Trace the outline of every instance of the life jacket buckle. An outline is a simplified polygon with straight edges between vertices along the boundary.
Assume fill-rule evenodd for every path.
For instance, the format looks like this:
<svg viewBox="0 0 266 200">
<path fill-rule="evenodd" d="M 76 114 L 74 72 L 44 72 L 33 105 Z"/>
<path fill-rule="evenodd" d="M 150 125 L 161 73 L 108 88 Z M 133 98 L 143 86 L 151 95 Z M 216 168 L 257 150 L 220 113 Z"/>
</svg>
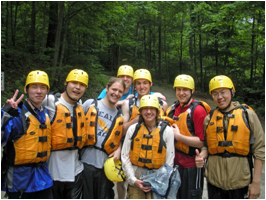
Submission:
<svg viewBox="0 0 266 200">
<path fill-rule="evenodd" d="M 238 129 L 238 125 L 234 126 L 233 124 L 231 127 L 231 131 L 237 131 Z"/>
</svg>

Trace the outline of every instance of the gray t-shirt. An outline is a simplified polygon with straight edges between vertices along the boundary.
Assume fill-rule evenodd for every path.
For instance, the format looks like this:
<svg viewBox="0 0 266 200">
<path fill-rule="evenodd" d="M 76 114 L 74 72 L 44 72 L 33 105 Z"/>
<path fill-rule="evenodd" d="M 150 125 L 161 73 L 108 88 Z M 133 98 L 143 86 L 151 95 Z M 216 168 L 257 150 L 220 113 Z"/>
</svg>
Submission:
<svg viewBox="0 0 266 200">
<path fill-rule="evenodd" d="M 102 169 L 104 165 L 104 162 L 108 159 L 108 155 L 104 152 L 100 150 L 93 147 L 85 147 L 82 151 L 82 155 L 81 160 L 82 162 L 87 164 L 92 165 L 97 168 Z M 104 121 L 108 130 L 111 126 L 112 123 L 116 116 L 118 111 L 116 108 L 112 109 L 108 107 L 104 104 L 102 100 L 99 100 L 97 105 L 98 109 L 98 118 L 100 118 L 100 120 Z M 107 133 L 97 122 L 97 141 L 96 146 L 100 148 L 101 148 L 102 143 L 105 138 L 107 134 Z M 83 106 L 85 114 L 86 114 L 94 99 L 90 99 L 85 102 L 84 102 Z"/>
</svg>

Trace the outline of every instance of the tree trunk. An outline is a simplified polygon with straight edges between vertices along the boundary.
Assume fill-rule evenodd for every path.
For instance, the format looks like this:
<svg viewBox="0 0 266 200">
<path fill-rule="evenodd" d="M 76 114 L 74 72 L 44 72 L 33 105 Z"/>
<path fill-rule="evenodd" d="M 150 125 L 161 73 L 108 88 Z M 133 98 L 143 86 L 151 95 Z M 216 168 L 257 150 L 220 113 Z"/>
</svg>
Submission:
<svg viewBox="0 0 266 200">
<path fill-rule="evenodd" d="M 179 72 L 181 75 L 182 71 L 182 52 L 183 54 L 182 50 L 183 36 L 183 25 L 184 21 L 183 12 L 182 14 L 181 28 L 180 33 L 181 33 L 180 36 L 181 34 L 180 39 L 180 57 L 179 62 L 180 68 Z"/>
<path fill-rule="evenodd" d="M 17 12 L 19 4 L 19 1 L 16 1 L 15 15 L 14 24 L 14 28 L 13 43 L 14 47 L 16 44 L 16 38 L 15 40 L 16 36 L 16 32 L 17 20 Z"/>
<path fill-rule="evenodd" d="M 50 3 L 49 18 L 49 24 L 48 29 L 47 42 L 46 47 L 49 48 L 54 48 L 55 44 L 56 31 L 57 27 L 58 19 L 58 2 L 51 1 Z"/>
<path fill-rule="evenodd" d="M 42 43 L 41 44 L 42 54 L 44 54 L 44 50 L 45 46 L 44 47 L 45 43 L 44 45 L 45 41 L 45 33 L 44 35 L 46 24 L 46 9 L 47 1 L 43 2 L 45 3 L 44 8 L 43 20 L 42 33 Z"/>
<path fill-rule="evenodd" d="M 193 38 L 194 42 L 193 40 L 194 48 L 194 56 L 193 54 L 194 58 L 194 75 L 195 83 L 199 82 L 197 80 L 197 72 L 196 57 L 196 36 L 195 32 Z"/>
<path fill-rule="evenodd" d="M 255 33 L 255 29 L 254 31 L 255 23 L 255 15 L 253 18 L 252 31 L 251 46 L 251 62 L 250 77 L 250 85 L 254 84 L 253 83 L 253 69 L 254 65 L 253 67 L 254 59 L 254 49 Z"/>
<path fill-rule="evenodd" d="M 13 24 L 13 3 L 11 0 L 10 3 L 11 4 L 10 7 L 10 12 L 11 20 L 10 18 L 11 26 L 11 38 L 13 46 L 15 46 L 14 41 L 14 32 L 13 27 L 14 29 Z"/>
<path fill-rule="evenodd" d="M 216 74 L 219 74 L 218 67 L 218 55 L 219 51 L 218 46 L 218 37 L 216 33 L 215 35 L 215 53 L 216 51 L 215 55 L 215 59 L 216 65 L 215 66 L 216 70 Z"/>
<path fill-rule="evenodd" d="M 6 41 L 6 48 L 8 45 L 8 31 L 9 19 L 8 21 L 9 17 L 9 11 L 8 10 L 9 4 L 8 0 L 6 3 L 6 29 L 5 33 Z"/>
<path fill-rule="evenodd" d="M 202 59 L 203 61 L 202 56 L 202 42 L 201 33 L 199 29 L 199 53 L 200 69 L 200 76 L 201 84 L 200 82 L 201 88 L 204 92 L 204 88 L 203 73 L 203 65 L 202 61 L 203 63 Z M 200 22 L 199 17 L 198 15 L 198 22 Z"/>
<path fill-rule="evenodd" d="M 63 36 L 62 41 L 61 52 L 59 64 L 59 68 L 61 68 L 63 61 L 64 56 L 65 44 L 66 38 L 68 27 L 69 18 L 67 17 L 65 21 L 65 23 L 63 31 Z"/>
<path fill-rule="evenodd" d="M 160 81 L 161 77 L 161 11 L 159 10 L 158 18 L 159 24 L 158 29 L 159 35 L 159 39 L 158 37 L 159 41 L 158 41 L 159 43 L 158 52 L 159 56 L 158 63 L 158 78 Z"/>
<path fill-rule="evenodd" d="M 144 43 L 143 41 L 144 47 L 144 53 L 145 57 L 144 58 L 145 62 L 145 66 L 147 66 L 147 55 L 146 42 L 146 29 L 144 25 L 144 30 L 142 31 L 144 31 L 143 35 L 144 39 L 143 37 Z"/>
<path fill-rule="evenodd" d="M 60 40 L 61 30 L 63 18 L 64 12 L 64 1 L 61 1 L 60 4 L 60 12 L 58 22 L 56 34 L 55 43 L 55 48 L 53 58 L 52 64 L 52 68 L 55 69 L 57 64 L 58 56 L 59 52 Z M 56 72 L 56 70 L 53 70 L 52 73 L 51 79 L 54 85 L 55 84 L 56 84 L 55 76 Z"/>
<path fill-rule="evenodd" d="M 31 35 L 30 42 L 30 52 L 34 52 L 35 50 L 34 45 L 35 47 L 35 31 L 36 15 L 36 6 L 35 1 L 32 1 L 32 6 L 31 21 L 31 26 L 30 33 L 31 31 L 30 37 Z"/>
<path fill-rule="evenodd" d="M 139 38 L 139 33 L 140 29 L 139 31 L 140 27 L 139 21 L 137 24 L 136 35 L 136 40 L 138 44 Z M 137 44 L 135 47 L 135 54 L 134 52 L 135 59 L 133 60 L 137 60 L 137 55 L 138 51 L 137 50 Z"/>
</svg>

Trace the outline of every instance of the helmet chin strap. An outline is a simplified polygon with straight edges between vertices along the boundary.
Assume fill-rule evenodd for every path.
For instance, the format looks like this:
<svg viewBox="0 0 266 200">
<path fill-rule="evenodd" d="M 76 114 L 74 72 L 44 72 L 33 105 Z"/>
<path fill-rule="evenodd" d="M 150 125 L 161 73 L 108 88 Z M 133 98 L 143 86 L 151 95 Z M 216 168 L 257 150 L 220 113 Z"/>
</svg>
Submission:
<svg viewBox="0 0 266 200">
<path fill-rule="evenodd" d="M 27 98 L 30 102 L 33 107 L 38 110 L 40 110 L 40 109 L 36 107 L 36 106 L 33 102 L 33 100 L 32 102 L 28 95 L 28 93 L 26 93 L 27 97 Z"/>
<path fill-rule="evenodd" d="M 78 99 L 76 100 L 70 97 L 67 91 L 67 89 L 68 81 L 65 86 L 65 91 L 69 99 L 75 102 L 78 102 L 81 98 L 83 95 Z"/>
</svg>

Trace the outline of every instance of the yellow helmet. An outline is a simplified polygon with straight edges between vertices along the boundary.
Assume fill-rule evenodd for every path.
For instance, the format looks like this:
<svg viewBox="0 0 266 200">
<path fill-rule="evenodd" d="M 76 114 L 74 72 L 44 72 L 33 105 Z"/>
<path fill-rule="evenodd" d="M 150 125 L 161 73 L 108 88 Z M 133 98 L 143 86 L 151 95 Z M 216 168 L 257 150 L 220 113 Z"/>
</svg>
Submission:
<svg viewBox="0 0 266 200">
<path fill-rule="evenodd" d="M 146 69 L 138 69 L 140 70 L 136 70 L 134 74 L 133 81 L 134 83 L 136 79 L 145 79 L 151 82 L 152 82 L 152 80 L 150 72 Z"/>
<path fill-rule="evenodd" d="M 124 170 L 123 172 L 122 168 L 122 165 L 119 159 L 114 161 L 113 156 L 105 161 L 104 167 L 104 171 L 106 176 L 110 181 L 115 182 L 121 182 L 125 180 Z"/>
<path fill-rule="evenodd" d="M 189 75 L 181 74 L 183 75 L 178 75 L 175 79 L 173 87 L 175 89 L 177 87 L 182 87 L 191 89 L 193 91 L 195 90 L 194 79 Z"/>
<path fill-rule="evenodd" d="M 86 85 L 87 88 L 88 86 L 88 81 L 89 77 L 87 73 L 84 71 L 79 69 L 75 69 L 71 71 L 70 71 L 66 79 L 66 82 L 73 81 L 80 82 Z"/>
<path fill-rule="evenodd" d="M 224 75 L 220 75 L 216 76 L 210 80 L 209 85 L 209 93 L 211 94 L 212 91 L 216 89 L 223 88 L 233 89 L 234 92 L 236 92 L 235 88 L 231 79 L 228 77 Z"/>
<path fill-rule="evenodd" d="M 48 86 L 48 88 L 50 88 L 49 85 L 49 79 L 47 73 L 43 71 L 37 70 L 33 71 L 31 71 L 28 75 L 26 79 L 25 87 L 28 87 L 26 86 L 32 83 L 40 83 L 44 84 Z"/>
<path fill-rule="evenodd" d="M 153 95 L 144 95 L 140 100 L 139 110 L 140 109 L 144 107 L 153 107 L 157 109 L 159 112 L 159 101 L 157 97 Z"/>
<path fill-rule="evenodd" d="M 132 67 L 128 65 L 121 65 L 118 70 L 117 75 L 117 77 L 123 75 L 131 76 L 133 79 L 133 71 L 134 71 Z"/>
</svg>

